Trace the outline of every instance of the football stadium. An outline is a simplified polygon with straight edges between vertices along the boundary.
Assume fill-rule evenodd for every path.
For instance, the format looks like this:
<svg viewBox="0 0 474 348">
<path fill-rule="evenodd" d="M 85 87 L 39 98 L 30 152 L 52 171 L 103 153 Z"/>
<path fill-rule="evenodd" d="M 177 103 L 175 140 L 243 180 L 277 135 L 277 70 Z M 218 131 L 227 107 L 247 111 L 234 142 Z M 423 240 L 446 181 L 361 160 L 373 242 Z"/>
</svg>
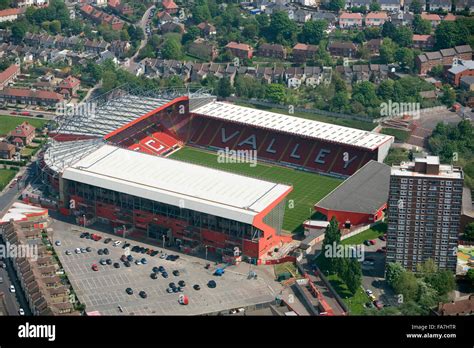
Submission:
<svg viewBox="0 0 474 348">
<path fill-rule="evenodd" d="M 97 105 L 93 113 L 83 113 L 59 117 L 47 148 L 39 157 L 42 179 L 56 198 L 62 214 L 75 216 L 79 224 L 96 221 L 109 225 L 117 231 L 138 232 L 158 242 L 168 240 L 190 252 L 204 249 L 232 258 L 237 254 L 261 261 L 271 252 L 292 240 L 291 234 L 314 213 L 314 204 L 371 160 L 383 162 L 394 139 L 390 136 L 235 105 L 219 101 L 205 89 L 195 91 L 172 89 L 148 92 L 119 88 L 90 101 Z M 217 153 L 223 151 L 254 151 L 259 164 L 254 167 L 246 163 L 219 163 Z"/>
</svg>

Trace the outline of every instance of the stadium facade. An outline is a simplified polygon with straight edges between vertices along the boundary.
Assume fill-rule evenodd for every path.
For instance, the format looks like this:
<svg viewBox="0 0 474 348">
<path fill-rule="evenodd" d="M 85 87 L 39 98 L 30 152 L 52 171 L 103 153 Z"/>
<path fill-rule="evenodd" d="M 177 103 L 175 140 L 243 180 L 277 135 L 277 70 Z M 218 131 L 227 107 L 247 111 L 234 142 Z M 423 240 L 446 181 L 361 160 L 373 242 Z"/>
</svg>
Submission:
<svg viewBox="0 0 474 348">
<path fill-rule="evenodd" d="M 192 93 L 175 90 L 139 93 L 117 89 L 93 101 L 98 104 L 94 114 L 72 115 L 58 119 L 58 127 L 51 132 L 52 140 L 39 159 L 43 180 L 57 197 L 62 213 L 75 215 L 79 221 L 82 216 L 109 224 L 116 228 L 141 231 L 151 238 L 177 242 L 183 247 L 193 249 L 205 247 L 228 255 L 237 249 L 245 256 L 260 260 L 267 253 L 292 239 L 282 231 L 286 195 L 292 190 L 291 186 L 246 177 L 169 159 L 168 155 L 186 145 L 215 150 L 224 148 L 256 151 L 259 160 L 309 171 L 347 177 L 371 160 L 383 162 L 394 137 L 218 102 L 211 94 L 202 90 Z"/>
</svg>

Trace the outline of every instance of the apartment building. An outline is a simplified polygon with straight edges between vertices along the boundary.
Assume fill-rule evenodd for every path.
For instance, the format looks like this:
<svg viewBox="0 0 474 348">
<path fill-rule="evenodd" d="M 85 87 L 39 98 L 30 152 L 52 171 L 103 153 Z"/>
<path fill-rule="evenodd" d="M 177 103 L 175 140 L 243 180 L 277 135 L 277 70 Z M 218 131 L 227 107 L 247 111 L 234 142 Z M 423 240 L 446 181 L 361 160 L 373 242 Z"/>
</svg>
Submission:
<svg viewBox="0 0 474 348">
<path fill-rule="evenodd" d="M 460 229 L 460 220 L 462 204 L 463 180 L 463 173 L 461 168 L 440 164 L 438 156 L 428 156 L 420 158 L 415 158 L 414 162 L 404 163 L 392 167 L 391 172 L 388 208 L 387 252 L 386 262 L 399 262 L 408 270 L 416 271 L 416 266 L 430 258 L 434 260 L 439 269 L 456 270 L 458 237 Z"/>
</svg>

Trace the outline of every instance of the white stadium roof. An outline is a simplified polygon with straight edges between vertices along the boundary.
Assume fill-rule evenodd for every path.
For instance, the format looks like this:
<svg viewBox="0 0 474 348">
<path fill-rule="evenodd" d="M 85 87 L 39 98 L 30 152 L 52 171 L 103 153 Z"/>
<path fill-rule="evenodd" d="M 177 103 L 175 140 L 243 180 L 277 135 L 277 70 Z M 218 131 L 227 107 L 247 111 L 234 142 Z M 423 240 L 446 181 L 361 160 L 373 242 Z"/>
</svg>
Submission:
<svg viewBox="0 0 474 348">
<path fill-rule="evenodd" d="M 258 127 L 280 131 L 323 140 L 331 141 L 342 144 L 355 146 L 368 149 L 374 150 L 383 144 L 393 139 L 391 136 L 367 131 L 325 123 L 307 119 L 270 112 L 241 106 L 222 102 L 213 101 L 197 108 L 192 111 L 194 113 L 218 119 L 238 122 Z"/>
<path fill-rule="evenodd" d="M 291 186 L 269 182 L 170 159 L 154 156 L 108 145 L 104 145 L 64 170 L 63 178 L 144 198 L 239 221 L 246 223 L 252 223 L 255 216 L 266 208 L 289 190 Z"/>
</svg>

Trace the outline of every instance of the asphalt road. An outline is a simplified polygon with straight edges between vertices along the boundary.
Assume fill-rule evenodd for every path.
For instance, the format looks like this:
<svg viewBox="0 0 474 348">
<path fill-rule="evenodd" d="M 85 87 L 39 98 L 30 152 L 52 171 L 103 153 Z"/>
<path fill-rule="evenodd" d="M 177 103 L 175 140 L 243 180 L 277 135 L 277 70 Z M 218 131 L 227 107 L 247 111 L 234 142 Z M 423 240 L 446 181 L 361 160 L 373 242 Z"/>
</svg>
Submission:
<svg viewBox="0 0 474 348">
<path fill-rule="evenodd" d="M 0 284 L 0 292 L 5 293 L 5 298 L 6 308 L 9 315 L 18 315 L 18 311 L 20 307 L 24 309 L 26 315 L 31 315 L 28 304 L 15 271 L 13 269 L 11 261 L 8 257 L 1 262 L 7 264 L 7 269 L 0 268 L 0 275 L 3 279 L 3 283 Z M 26 168 L 21 170 L 19 174 L 23 174 L 23 178 L 14 187 L 10 188 L 9 185 L 0 194 L 0 216 L 3 216 L 6 211 L 10 206 L 18 197 L 22 189 L 30 182 L 35 179 L 35 163 L 30 163 Z M 16 292 L 11 294 L 9 288 L 12 283 L 15 286 Z M 1 239 L 3 245 L 3 236 Z"/>
</svg>

